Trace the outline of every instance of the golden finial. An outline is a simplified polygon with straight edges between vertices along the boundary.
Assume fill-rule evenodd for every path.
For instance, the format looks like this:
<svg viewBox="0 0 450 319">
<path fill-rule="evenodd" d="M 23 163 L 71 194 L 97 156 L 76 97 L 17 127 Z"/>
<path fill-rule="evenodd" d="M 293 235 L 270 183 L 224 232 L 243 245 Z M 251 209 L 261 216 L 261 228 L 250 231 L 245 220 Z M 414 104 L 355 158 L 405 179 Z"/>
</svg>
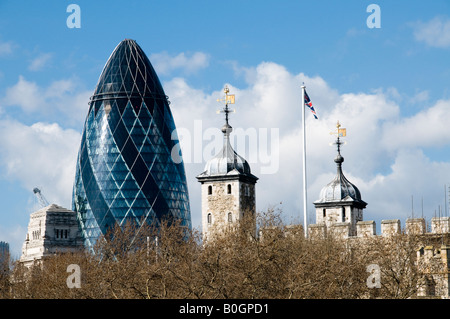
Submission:
<svg viewBox="0 0 450 319">
<path fill-rule="evenodd" d="M 224 90 L 225 96 L 225 97 L 221 99 L 217 99 L 217 102 L 225 102 L 226 105 L 231 104 L 235 104 L 235 96 L 234 94 L 230 95 L 228 93 L 230 92 L 228 86 L 225 86 Z"/>
<path fill-rule="evenodd" d="M 235 110 L 230 110 L 228 107 L 229 104 L 235 104 L 235 95 L 233 94 L 228 94 L 230 91 L 227 85 L 224 89 L 225 97 L 221 99 L 217 99 L 217 102 L 225 102 L 225 108 L 224 106 L 223 110 L 218 110 L 217 113 L 225 113 L 226 118 L 226 124 L 228 124 L 228 114 L 232 112 L 235 112 Z"/>
<path fill-rule="evenodd" d="M 333 132 L 330 132 L 330 134 L 335 135 L 339 138 L 340 137 L 345 137 L 346 135 L 346 130 L 345 128 L 341 128 L 341 123 L 340 125 L 339 121 L 338 119 L 336 126 L 337 130 Z"/>
<path fill-rule="evenodd" d="M 337 130 L 333 132 L 330 132 L 330 134 L 338 136 L 337 137 L 337 139 L 335 143 L 332 143 L 336 145 L 337 145 L 337 149 L 339 154 L 340 154 L 340 145 L 345 144 L 345 142 L 340 141 L 340 137 L 345 137 L 346 135 L 346 130 L 345 128 L 341 128 L 341 125 L 338 120 L 336 126 Z"/>
</svg>

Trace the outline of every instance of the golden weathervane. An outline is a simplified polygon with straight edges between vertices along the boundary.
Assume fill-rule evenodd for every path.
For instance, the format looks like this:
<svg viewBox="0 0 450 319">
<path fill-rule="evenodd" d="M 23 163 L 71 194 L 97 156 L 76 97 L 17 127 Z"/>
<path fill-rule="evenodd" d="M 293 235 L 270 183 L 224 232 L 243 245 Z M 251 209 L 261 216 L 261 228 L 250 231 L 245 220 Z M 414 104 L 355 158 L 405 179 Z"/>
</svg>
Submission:
<svg viewBox="0 0 450 319">
<path fill-rule="evenodd" d="M 221 99 L 217 99 L 217 102 L 225 102 L 225 106 L 224 106 L 223 110 L 218 110 L 217 113 L 225 113 L 226 118 L 226 122 L 228 125 L 228 114 L 232 112 L 235 113 L 235 109 L 231 110 L 229 109 L 228 105 L 231 104 L 235 104 L 235 95 L 233 94 L 229 94 L 229 89 L 226 85 L 224 89 L 225 97 Z"/>
</svg>

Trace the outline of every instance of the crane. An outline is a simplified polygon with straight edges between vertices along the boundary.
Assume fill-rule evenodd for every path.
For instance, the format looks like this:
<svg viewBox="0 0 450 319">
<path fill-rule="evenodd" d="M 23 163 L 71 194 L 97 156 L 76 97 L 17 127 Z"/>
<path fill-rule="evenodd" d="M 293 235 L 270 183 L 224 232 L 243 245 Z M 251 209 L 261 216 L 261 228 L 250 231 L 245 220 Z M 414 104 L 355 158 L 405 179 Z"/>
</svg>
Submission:
<svg viewBox="0 0 450 319">
<path fill-rule="evenodd" d="M 48 206 L 49 204 L 45 197 L 42 194 L 40 189 L 36 187 L 33 190 L 34 194 L 35 194 L 40 206 L 43 208 L 44 207 Z"/>
</svg>

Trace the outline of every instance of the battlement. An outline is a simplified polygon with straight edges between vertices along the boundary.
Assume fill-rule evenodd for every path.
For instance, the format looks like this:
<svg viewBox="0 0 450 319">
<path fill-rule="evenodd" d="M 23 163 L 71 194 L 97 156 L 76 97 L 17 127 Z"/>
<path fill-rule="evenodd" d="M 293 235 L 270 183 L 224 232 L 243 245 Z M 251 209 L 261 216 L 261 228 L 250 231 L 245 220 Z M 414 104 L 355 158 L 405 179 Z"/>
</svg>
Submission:
<svg viewBox="0 0 450 319">
<path fill-rule="evenodd" d="M 405 223 L 405 227 L 403 228 L 399 219 L 381 220 L 381 236 L 387 237 L 402 233 L 403 230 L 406 234 L 413 235 L 439 234 L 450 233 L 450 217 L 433 217 L 431 220 L 431 232 L 427 232 L 426 222 L 424 218 L 408 218 Z M 351 225 L 347 222 L 340 222 L 334 223 L 327 227 L 324 223 L 318 224 L 312 224 L 308 225 L 308 233 L 311 238 L 323 238 L 328 235 L 332 235 L 341 238 L 348 238 L 357 237 L 361 238 L 365 237 L 376 236 L 376 222 L 372 220 L 370 221 L 356 221 L 356 235 L 351 235 Z"/>
<path fill-rule="evenodd" d="M 426 226 L 425 219 L 423 218 L 410 218 L 406 220 L 405 230 L 406 234 L 413 234 L 420 235 L 426 233 Z"/>
<path fill-rule="evenodd" d="M 395 234 L 399 234 L 401 231 L 401 223 L 399 219 L 392 219 L 390 220 L 382 220 L 381 223 L 381 230 L 382 236 L 391 236 Z"/>
<path fill-rule="evenodd" d="M 446 233 L 450 232 L 450 217 L 433 217 L 431 220 L 431 229 L 432 233 Z"/>
<path fill-rule="evenodd" d="M 364 237 L 375 236 L 376 234 L 376 226 L 375 221 L 358 221 L 356 225 L 357 227 L 357 237 Z"/>
</svg>

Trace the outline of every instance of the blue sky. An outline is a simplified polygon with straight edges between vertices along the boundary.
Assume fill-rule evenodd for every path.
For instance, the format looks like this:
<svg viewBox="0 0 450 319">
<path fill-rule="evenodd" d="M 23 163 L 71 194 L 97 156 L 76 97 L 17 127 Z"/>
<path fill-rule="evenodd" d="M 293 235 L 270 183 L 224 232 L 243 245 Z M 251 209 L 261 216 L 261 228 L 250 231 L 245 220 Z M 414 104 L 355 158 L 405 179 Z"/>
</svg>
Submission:
<svg viewBox="0 0 450 319">
<path fill-rule="evenodd" d="M 364 216 L 366 220 L 399 218 L 403 222 L 411 214 L 413 201 L 415 214 L 421 214 L 421 201 L 423 197 L 425 217 L 431 218 L 439 206 L 444 207 L 444 185 L 450 186 L 450 90 L 450 2 L 444 1 L 285 1 L 0 1 L 0 199 L 0 240 L 10 242 L 14 255 L 19 255 L 31 212 L 35 209 L 33 187 L 39 186 L 48 200 L 69 208 L 80 134 L 88 108 L 87 103 L 105 63 L 117 44 L 125 38 L 134 38 L 150 58 L 170 99 L 177 127 L 191 133 L 192 143 L 182 145 L 186 154 L 200 138 L 194 135 L 201 122 L 201 131 L 222 126 L 223 120 L 216 112 L 223 87 L 227 83 L 236 95 L 236 114 L 231 114 L 231 123 L 234 128 L 253 129 L 260 135 L 274 131 L 272 159 L 276 169 L 265 173 L 260 152 L 251 163 L 253 172 L 259 177 L 257 192 L 257 208 L 263 210 L 272 205 L 279 205 L 289 218 L 302 220 L 301 176 L 301 135 L 300 86 L 303 81 L 320 117 L 316 121 L 307 112 L 308 158 L 308 212 L 311 223 L 315 220 L 312 202 L 317 199 L 321 188 L 333 178 L 335 172 L 333 140 L 329 133 L 338 119 L 347 130 L 347 144 L 342 148 L 344 173 L 361 191 L 364 200 L 369 203 Z M 185 161 L 189 184 L 193 225 L 198 228 L 200 221 L 200 192 L 195 176 L 202 171 L 207 155 L 195 162 L 195 155 Z M 368 28 L 366 7 L 374 2 L 381 8 L 381 28 Z M 71 2 L 80 6 L 81 28 L 67 28 L 66 20 L 71 13 L 65 11 Z M 235 147 L 243 157 L 252 157 L 251 151 Z M 203 147 L 208 142 L 203 134 Z M 200 150 L 192 148 L 191 155 Z"/>
</svg>

